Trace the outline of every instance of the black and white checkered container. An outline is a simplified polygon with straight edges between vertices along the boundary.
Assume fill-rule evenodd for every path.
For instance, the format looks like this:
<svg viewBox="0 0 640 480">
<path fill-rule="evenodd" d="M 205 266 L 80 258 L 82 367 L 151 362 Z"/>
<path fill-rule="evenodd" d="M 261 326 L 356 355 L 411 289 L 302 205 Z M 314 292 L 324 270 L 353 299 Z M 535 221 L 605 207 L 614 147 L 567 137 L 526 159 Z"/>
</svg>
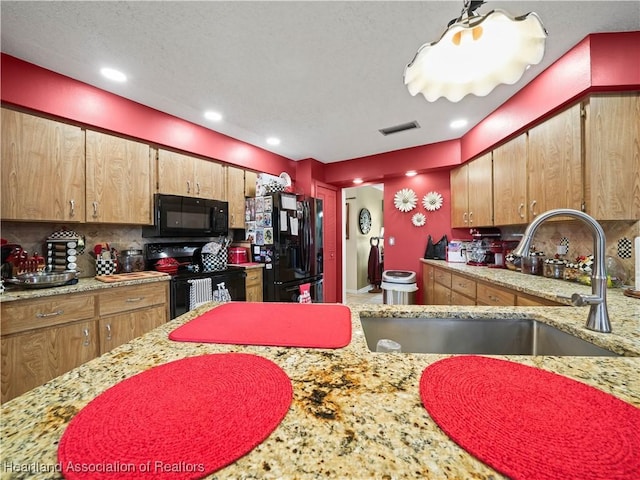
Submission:
<svg viewBox="0 0 640 480">
<path fill-rule="evenodd" d="M 100 259 L 96 259 L 96 276 L 103 275 L 111 275 L 115 273 L 117 266 L 115 261 L 111 259 L 102 259 L 98 258 Z"/>
<path fill-rule="evenodd" d="M 202 254 L 203 271 L 206 272 L 211 272 L 225 270 L 227 269 L 228 259 L 228 247 L 221 247 L 217 254 L 205 253 Z"/>
</svg>

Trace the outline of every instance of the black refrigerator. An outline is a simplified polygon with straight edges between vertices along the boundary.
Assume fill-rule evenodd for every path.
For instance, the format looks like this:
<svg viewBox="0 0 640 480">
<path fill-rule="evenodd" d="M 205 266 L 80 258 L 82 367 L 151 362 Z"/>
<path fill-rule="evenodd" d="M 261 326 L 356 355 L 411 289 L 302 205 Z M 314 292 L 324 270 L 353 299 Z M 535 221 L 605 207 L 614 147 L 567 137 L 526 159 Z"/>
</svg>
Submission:
<svg viewBox="0 0 640 480">
<path fill-rule="evenodd" d="M 251 241 L 251 253 L 253 262 L 265 263 L 263 274 L 263 300 L 275 302 L 300 302 L 301 287 L 309 286 L 309 292 L 313 303 L 323 302 L 323 206 L 321 200 L 288 193 L 274 193 L 269 195 L 247 199 L 245 232 L 247 239 Z"/>
</svg>

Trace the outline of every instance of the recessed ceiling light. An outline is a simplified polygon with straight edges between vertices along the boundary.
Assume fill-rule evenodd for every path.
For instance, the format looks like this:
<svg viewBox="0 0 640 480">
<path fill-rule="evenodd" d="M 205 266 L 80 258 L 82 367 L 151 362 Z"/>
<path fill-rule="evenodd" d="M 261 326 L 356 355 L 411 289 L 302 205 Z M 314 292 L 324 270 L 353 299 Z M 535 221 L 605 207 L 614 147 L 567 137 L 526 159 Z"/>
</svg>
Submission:
<svg viewBox="0 0 640 480">
<path fill-rule="evenodd" d="M 218 121 L 222 120 L 222 116 L 220 113 L 213 111 L 206 111 L 204 115 L 206 119 L 214 121 Z"/>
<path fill-rule="evenodd" d="M 414 170 L 410 170 L 405 173 L 406 176 L 411 177 L 418 175 L 416 174 L 418 173 Z"/>
<path fill-rule="evenodd" d="M 280 139 L 275 137 L 270 137 L 266 140 L 269 145 L 275 146 L 280 144 Z"/>
<path fill-rule="evenodd" d="M 355 178 L 353 181 L 354 184 L 362 184 L 363 182 L 364 181 L 360 178 Z"/>
<path fill-rule="evenodd" d="M 459 120 L 455 120 L 450 123 L 450 128 L 456 129 L 464 127 L 468 124 L 468 121 L 465 119 L 457 119 Z"/>
<path fill-rule="evenodd" d="M 105 67 L 100 70 L 101 74 L 108 79 L 114 81 L 120 82 L 124 82 L 128 79 L 127 78 L 125 74 L 117 70 L 110 68 Z"/>
</svg>

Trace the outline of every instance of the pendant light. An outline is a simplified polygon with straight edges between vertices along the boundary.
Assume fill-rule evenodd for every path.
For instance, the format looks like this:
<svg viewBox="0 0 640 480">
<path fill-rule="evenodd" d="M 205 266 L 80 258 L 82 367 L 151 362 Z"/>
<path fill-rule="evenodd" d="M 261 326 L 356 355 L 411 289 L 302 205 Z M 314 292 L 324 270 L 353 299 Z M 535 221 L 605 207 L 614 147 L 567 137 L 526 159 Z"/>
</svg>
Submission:
<svg viewBox="0 0 640 480">
<path fill-rule="evenodd" d="M 438 41 L 422 45 L 411 62 L 405 67 L 404 82 L 412 96 L 421 93 L 430 103 L 443 96 L 452 102 L 458 102 L 467 95 L 486 96 L 499 84 L 515 84 L 529 66 L 538 64 L 543 58 L 547 33 L 538 15 L 532 12 L 518 17 L 513 17 L 505 11 L 496 9 L 485 15 L 480 15 L 475 11 L 485 2 L 465 0 L 461 16 L 451 21 L 447 29 Z"/>
</svg>

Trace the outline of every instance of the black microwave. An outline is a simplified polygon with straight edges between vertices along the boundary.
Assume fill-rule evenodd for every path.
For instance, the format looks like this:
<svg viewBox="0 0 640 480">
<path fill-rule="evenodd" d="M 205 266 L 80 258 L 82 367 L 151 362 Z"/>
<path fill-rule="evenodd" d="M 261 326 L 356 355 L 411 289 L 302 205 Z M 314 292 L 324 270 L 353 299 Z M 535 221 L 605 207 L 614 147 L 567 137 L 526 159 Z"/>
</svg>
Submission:
<svg viewBox="0 0 640 480">
<path fill-rule="evenodd" d="M 143 237 L 201 237 L 224 236 L 228 235 L 228 202 L 216 200 L 161 194 L 154 194 L 154 226 L 142 228 Z"/>
</svg>

